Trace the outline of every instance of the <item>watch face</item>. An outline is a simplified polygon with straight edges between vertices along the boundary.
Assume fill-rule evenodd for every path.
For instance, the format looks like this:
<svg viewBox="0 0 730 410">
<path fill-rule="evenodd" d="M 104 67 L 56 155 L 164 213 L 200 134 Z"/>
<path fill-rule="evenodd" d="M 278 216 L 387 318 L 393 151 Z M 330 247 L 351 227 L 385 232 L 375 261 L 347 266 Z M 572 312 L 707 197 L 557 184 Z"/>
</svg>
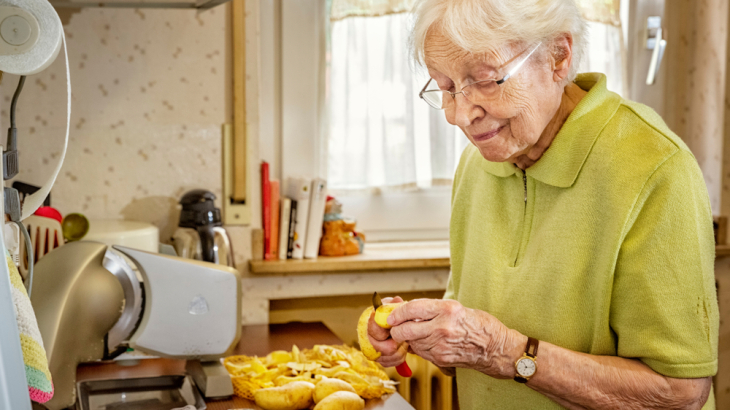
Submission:
<svg viewBox="0 0 730 410">
<path fill-rule="evenodd" d="M 534 361 L 528 358 L 523 358 L 518 361 L 517 366 L 517 372 L 523 377 L 531 377 L 536 371 L 536 365 Z"/>
</svg>

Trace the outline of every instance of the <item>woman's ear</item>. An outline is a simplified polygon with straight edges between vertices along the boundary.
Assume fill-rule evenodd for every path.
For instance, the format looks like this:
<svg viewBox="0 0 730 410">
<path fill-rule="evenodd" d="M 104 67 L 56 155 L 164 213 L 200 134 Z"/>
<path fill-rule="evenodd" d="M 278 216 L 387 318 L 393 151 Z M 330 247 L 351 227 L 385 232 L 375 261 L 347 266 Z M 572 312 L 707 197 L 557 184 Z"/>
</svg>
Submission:
<svg viewBox="0 0 730 410">
<path fill-rule="evenodd" d="M 573 39 L 571 33 L 564 33 L 553 40 L 551 52 L 551 58 L 553 67 L 553 77 L 556 82 L 560 82 L 564 80 L 568 77 L 572 63 L 572 51 Z"/>
</svg>

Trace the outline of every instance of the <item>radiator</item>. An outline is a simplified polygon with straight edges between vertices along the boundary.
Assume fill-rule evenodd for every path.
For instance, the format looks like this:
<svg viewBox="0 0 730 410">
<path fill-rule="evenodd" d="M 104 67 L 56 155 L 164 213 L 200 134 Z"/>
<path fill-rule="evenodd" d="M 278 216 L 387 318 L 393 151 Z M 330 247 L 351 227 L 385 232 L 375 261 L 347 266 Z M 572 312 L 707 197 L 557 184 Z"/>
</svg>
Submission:
<svg viewBox="0 0 730 410">
<path fill-rule="evenodd" d="M 432 363 L 414 355 L 408 355 L 408 363 L 413 372 L 412 378 L 405 378 L 398 375 L 394 368 L 387 368 L 388 374 L 393 380 L 399 382 L 397 392 L 417 410 L 458 410 L 458 405 L 455 386 L 455 379 L 445 375 Z"/>
</svg>

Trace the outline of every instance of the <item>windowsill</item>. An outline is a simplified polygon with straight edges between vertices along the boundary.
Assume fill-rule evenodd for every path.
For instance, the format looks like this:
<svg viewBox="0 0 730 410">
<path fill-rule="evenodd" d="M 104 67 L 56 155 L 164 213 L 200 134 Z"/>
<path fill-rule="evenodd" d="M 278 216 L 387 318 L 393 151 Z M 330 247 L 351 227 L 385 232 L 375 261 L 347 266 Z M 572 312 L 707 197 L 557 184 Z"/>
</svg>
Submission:
<svg viewBox="0 0 730 410">
<path fill-rule="evenodd" d="M 289 274 L 336 273 L 345 273 L 365 271 L 407 270 L 430 269 L 450 269 L 448 241 L 434 241 L 432 242 L 409 242 L 367 243 L 363 254 L 339 257 L 329 257 L 321 256 L 316 259 L 263 261 L 249 261 L 250 274 L 258 276 Z"/>
<path fill-rule="evenodd" d="M 338 273 L 369 271 L 404 270 L 433 269 L 450 269 L 448 241 L 435 241 L 431 242 L 405 242 L 367 243 L 364 254 L 340 257 L 327 257 L 321 256 L 316 259 L 261 261 L 249 261 L 250 274 L 258 276 L 289 274 Z M 730 244 L 716 246 L 716 257 L 730 256 Z"/>
</svg>

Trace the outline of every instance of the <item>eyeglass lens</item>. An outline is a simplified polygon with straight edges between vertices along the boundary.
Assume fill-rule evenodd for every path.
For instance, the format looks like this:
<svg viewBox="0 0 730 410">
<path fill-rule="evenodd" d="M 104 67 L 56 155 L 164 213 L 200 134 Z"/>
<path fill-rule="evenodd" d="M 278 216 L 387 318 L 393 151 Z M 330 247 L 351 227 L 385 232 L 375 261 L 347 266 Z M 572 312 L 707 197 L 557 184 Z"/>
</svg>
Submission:
<svg viewBox="0 0 730 410">
<path fill-rule="evenodd" d="M 462 91 L 463 96 L 473 103 L 488 102 L 499 95 L 499 87 L 494 80 L 477 82 L 463 88 Z M 423 97 L 430 106 L 437 109 L 448 109 L 455 105 L 455 100 L 456 96 L 452 96 L 451 92 L 439 90 L 429 90 L 423 93 Z"/>
</svg>

